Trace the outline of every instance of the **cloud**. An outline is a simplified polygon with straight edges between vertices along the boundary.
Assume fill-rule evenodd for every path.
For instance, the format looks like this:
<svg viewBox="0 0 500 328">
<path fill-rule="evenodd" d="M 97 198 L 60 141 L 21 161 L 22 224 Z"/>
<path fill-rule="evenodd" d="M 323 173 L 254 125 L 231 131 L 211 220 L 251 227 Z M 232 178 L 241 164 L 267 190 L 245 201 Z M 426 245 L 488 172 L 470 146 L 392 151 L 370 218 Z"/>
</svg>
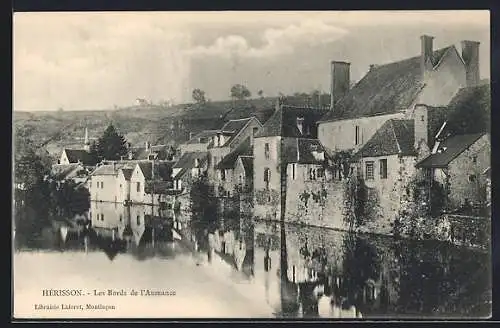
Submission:
<svg viewBox="0 0 500 328">
<path fill-rule="evenodd" d="M 282 55 L 292 53 L 297 47 L 310 46 L 333 42 L 347 34 L 347 30 L 326 24 L 322 21 L 306 20 L 297 24 L 292 24 L 282 28 L 269 28 L 264 31 L 262 35 L 262 45 L 258 47 L 252 47 L 245 38 L 239 35 L 230 35 L 217 38 L 211 45 L 195 47 L 186 51 L 189 54 L 195 56 L 214 56 L 229 57 L 236 56 L 257 58 Z"/>
</svg>

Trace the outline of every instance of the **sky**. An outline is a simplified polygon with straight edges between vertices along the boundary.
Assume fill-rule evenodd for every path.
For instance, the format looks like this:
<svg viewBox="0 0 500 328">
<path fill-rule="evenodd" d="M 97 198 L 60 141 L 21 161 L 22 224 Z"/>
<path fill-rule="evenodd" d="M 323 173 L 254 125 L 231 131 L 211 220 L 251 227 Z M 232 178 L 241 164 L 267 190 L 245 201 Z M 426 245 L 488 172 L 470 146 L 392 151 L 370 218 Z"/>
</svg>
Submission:
<svg viewBox="0 0 500 328">
<path fill-rule="evenodd" d="M 330 63 L 333 59 L 351 62 L 351 80 L 358 81 L 367 71 L 370 64 L 381 64 L 420 55 L 420 34 L 434 35 L 434 49 L 454 44 L 460 52 L 460 40 L 480 41 L 480 64 L 481 78 L 490 78 L 490 16 L 488 11 L 414 11 L 408 12 L 388 11 L 324 12 L 115 12 L 15 13 L 13 31 L 13 90 L 14 110 L 81 110 L 112 109 L 116 106 L 131 106 L 140 98 L 155 103 L 170 101 L 178 104 L 192 101 L 192 89 L 197 88 L 204 90 L 208 99 L 215 100 L 229 99 L 230 87 L 237 83 L 245 84 L 255 96 L 260 89 L 266 95 L 291 94 L 297 92 L 310 92 L 316 89 L 329 92 Z"/>
</svg>

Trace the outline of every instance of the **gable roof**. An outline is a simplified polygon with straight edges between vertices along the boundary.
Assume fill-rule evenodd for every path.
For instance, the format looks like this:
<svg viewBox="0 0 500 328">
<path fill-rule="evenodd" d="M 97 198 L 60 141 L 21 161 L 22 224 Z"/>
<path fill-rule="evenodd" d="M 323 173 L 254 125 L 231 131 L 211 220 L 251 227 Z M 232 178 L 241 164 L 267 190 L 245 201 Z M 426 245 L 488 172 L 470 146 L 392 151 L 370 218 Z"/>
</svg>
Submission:
<svg viewBox="0 0 500 328">
<path fill-rule="evenodd" d="M 316 123 L 329 109 L 323 108 L 295 107 L 287 105 L 281 105 L 257 133 L 255 137 L 267 137 L 271 136 L 294 137 L 302 137 L 311 136 L 315 137 L 316 131 Z M 297 126 L 297 118 L 302 118 L 304 119 L 303 123 L 304 127 L 309 127 L 311 130 L 309 134 L 302 134 Z"/>
<path fill-rule="evenodd" d="M 227 155 L 218 163 L 217 168 L 218 169 L 230 169 L 234 168 L 237 160 L 239 156 L 244 156 L 242 155 L 251 156 L 253 155 L 253 151 L 250 140 L 250 137 L 244 140 L 239 146 Z"/>
<path fill-rule="evenodd" d="M 132 168 L 131 164 L 130 164 L 126 162 L 117 162 L 113 165 L 114 164 L 103 164 L 97 167 L 91 174 L 92 176 L 101 175 L 99 176 L 106 175 L 117 175 L 120 169 L 127 168 Z"/>
<path fill-rule="evenodd" d="M 78 163 L 79 161 L 85 164 L 91 165 L 92 163 L 92 159 L 88 151 L 87 151 L 83 149 L 64 149 L 65 152 L 68 159 L 69 163 Z"/>
<path fill-rule="evenodd" d="M 390 119 L 385 122 L 368 141 L 353 157 L 354 160 L 364 157 L 375 157 L 393 155 L 397 155 L 408 156 L 415 155 L 414 142 L 414 120 L 406 120 Z"/>
<path fill-rule="evenodd" d="M 322 122 L 356 118 L 358 117 L 397 113 L 410 107 L 424 87 L 423 80 L 421 75 L 420 56 L 416 56 L 411 58 L 395 62 L 382 65 L 376 65 L 341 99 L 335 104 L 333 110 L 328 112 L 321 120 Z M 454 46 L 449 46 L 433 52 L 433 60 L 432 65 L 436 67 L 447 51 L 454 48 Z"/>
<path fill-rule="evenodd" d="M 56 164 L 52 166 L 51 170 L 51 174 L 57 179 L 64 179 L 72 173 L 79 169 L 83 169 L 82 165 L 78 163 L 72 163 L 68 164 Z"/>
<path fill-rule="evenodd" d="M 133 147 L 129 148 L 129 152 L 132 156 L 131 160 L 148 160 L 149 155 L 152 154 L 157 154 L 156 158 L 154 159 L 161 160 L 165 160 L 167 159 L 168 151 L 168 146 L 166 145 L 155 145 L 150 147 L 150 150 L 145 147 Z"/>
<path fill-rule="evenodd" d="M 283 157 L 287 163 L 308 164 L 322 164 L 326 158 L 327 154 L 322 144 L 318 139 L 296 138 L 284 138 Z M 317 156 L 321 153 L 323 157 Z"/>
<path fill-rule="evenodd" d="M 224 124 L 222 128 L 215 133 L 218 134 L 222 134 L 228 137 L 224 143 L 221 147 L 229 146 L 233 141 L 245 127 L 249 124 L 251 120 L 255 120 L 261 125 L 260 121 L 254 117 L 247 117 L 249 118 L 236 119 L 230 120 Z M 208 147 L 211 148 L 215 146 L 212 141 Z"/>
<path fill-rule="evenodd" d="M 245 171 L 245 175 L 250 177 L 253 176 L 253 157 L 251 156 L 239 156 L 240 159 L 243 165 L 244 171 Z"/>
<path fill-rule="evenodd" d="M 418 168 L 440 168 L 447 167 L 449 163 L 467 149 L 473 144 L 480 138 L 485 134 L 483 133 L 478 133 L 474 134 L 468 134 L 452 136 L 441 142 L 436 152 L 436 153 L 430 155 L 415 165 Z"/>
<path fill-rule="evenodd" d="M 200 165 L 204 163 L 206 161 L 207 157 L 207 152 L 185 152 L 173 166 L 173 168 L 194 168 L 195 166 L 195 161 L 197 158 L 200 163 Z"/>
<path fill-rule="evenodd" d="M 166 181 L 170 180 L 172 167 L 172 163 L 164 162 L 154 163 L 154 179 L 160 179 Z M 153 179 L 153 164 L 150 160 L 146 162 L 140 162 L 137 164 L 141 170 L 147 181 Z"/>
</svg>

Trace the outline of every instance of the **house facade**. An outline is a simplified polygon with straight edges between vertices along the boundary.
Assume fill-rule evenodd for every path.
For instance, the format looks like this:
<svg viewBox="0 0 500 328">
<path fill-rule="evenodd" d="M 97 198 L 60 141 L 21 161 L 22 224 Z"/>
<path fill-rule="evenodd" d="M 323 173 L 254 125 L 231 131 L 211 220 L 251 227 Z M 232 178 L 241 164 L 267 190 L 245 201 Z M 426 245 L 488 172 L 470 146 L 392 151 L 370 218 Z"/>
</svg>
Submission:
<svg viewBox="0 0 500 328">
<path fill-rule="evenodd" d="M 447 202 L 446 207 L 449 209 L 457 209 L 466 204 L 478 204 L 487 202 L 487 176 L 481 174 L 491 166 L 491 146 L 489 133 L 478 133 L 453 136 L 448 138 L 439 144 L 435 152 L 417 164 L 417 168 L 424 170 L 431 181 L 439 182 L 445 189 L 447 193 Z"/>
<path fill-rule="evenodd" d="M 294 107 L 277 104 L 275 112 L 254 137 L 254 174 L 253 179 L 254 201 L 254 215 L 259 218 L 269 220 L 279 220 L 281 213 L 281 201 L 282 195 L 286 195 L 286 220 L 292 221 L 300 218 L 307 221 L 308 213 L 312 216 L 317 214 L 311 207 L 312 202 L 307 201 L 313 194 L 318 196 L 318 207 L 323 207 L 323 202 L 319 199 L 324 199 L 323 186 L 319 180 L 326 180 L 323 167 L 326 160 L 324 149 L 317 138 L 316 122 L 327 110 L 319 109 Z M 282 194 L 281 173 L 282 168 L 286 170 L 286 194 Z M 310 183 L 305 181 L 315 181 Z"/>
<path fill-rule="evenodd" d="M 249 137 L 234 150 L 222 159 L 216 167 L 216 178 L 214 187 L 218 190 L 218 194 L 222 196 L 231 196 L 237 191 L 249 191 L 252 185 L 253 173 L 253 147 L 252 143 L 253 137 Z"/>
<path fill-rule="evenodd" d="M 263 125 L 254 117 L 249 117 L 249 118 L 230 120 L 213 136 L 210 144 L 208 147 L 208 167 L 207 171 L 209 180 L 216 185 L 218 178 L 217 166 L 222 159 L 235 149 L 248 138 L 256 133 Z"/>
<path fill-rule="evenodd" d="M 120 183 L 118 183 L 118 179 L 119 173 L 122 168 L 127 168 L 129 169 L 133 167 L 132 164 L 111 162 L 111 163 L 99 165 L 91 174 L 88 183 L 91 201 L 108 202 L 124 202 L 121 198 L 123 194 L 123 189 L 125 189 L 124 183 L 120 189 Z"/>
<path fill-rule="evenodd" d="M 130 177 L 130 202 L 134 204 L 154 204 L 159 205 L 167 200 L 167 196 L 172 187 L 172 182 L 171 177 L 173 164 L 168 162 L 162 162 L 146 161 L 137 163 L 134 168 Z"/>
<path fill-rule="evenodd" d="M 421 39 L 421 55 L 415 57 L 383 65 L 372 65 L 369 71 L 352 89 L 335 87 L 349 85 L 349 74 L 332 74 L 332 107 L 330 112 L 321 119 L 318 128 L 319 132 L 318 137 L 324 146 L 331 151 L 358 151 L 388 119 L 413 119 L 415 114 L 415 107 L 420 104 L 436 107 L 447 106 L 459 89 L 468 86 L 476 85 L 479 81 L 479 42 L 463 41 L 461 55 L 454 45 L 437 50 L 433 50 L 433 37 L 424 35 Z M 342 62 L 332 62 L 332 72 L 350 70 L 350 64 Z"/>
</svg>

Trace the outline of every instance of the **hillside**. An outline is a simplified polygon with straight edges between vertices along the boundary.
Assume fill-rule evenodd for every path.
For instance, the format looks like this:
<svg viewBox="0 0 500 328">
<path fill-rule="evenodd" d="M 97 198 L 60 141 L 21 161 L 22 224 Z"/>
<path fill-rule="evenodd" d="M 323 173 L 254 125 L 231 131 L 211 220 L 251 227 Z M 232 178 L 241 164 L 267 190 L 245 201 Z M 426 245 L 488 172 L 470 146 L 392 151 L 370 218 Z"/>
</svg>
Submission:
<svg viewBox="0 0 500 328">
<path fill-rule="evenodd" d="M 219 128 L 226 120 L 255 116 L 263 123 L 270 117 L 274 110 L 277 99 L 276 97 L 261 98 L 238 101 L 213 101 L 202 105 L 194 104 L 182 104 L 169 107 L 153 106 L 142 107 L 136 106 L 114 110 L 25 112 L 13 111 L 14 129 L 27 129 L 35 142 L 40 144 L 46 142 L 46 148 L 50 154 L 58 155 L 63 147 L 82 147 L 85 126 L 88 128 L 90 138 L 96 138 L 100 136 L 110 122 L 123 134 L 131 145 L 141 145 L 148 141 L 154 144 L 177 144 L 187 140 L 190 132 L 195 133 L 202 130 Z M 301 106 L 306 104 L 304 95 L 287 97 L 286 102 L 293 105 Z M 329 95 L 322 95 L 322 104 L 329 104 Z"/>
</svg>

